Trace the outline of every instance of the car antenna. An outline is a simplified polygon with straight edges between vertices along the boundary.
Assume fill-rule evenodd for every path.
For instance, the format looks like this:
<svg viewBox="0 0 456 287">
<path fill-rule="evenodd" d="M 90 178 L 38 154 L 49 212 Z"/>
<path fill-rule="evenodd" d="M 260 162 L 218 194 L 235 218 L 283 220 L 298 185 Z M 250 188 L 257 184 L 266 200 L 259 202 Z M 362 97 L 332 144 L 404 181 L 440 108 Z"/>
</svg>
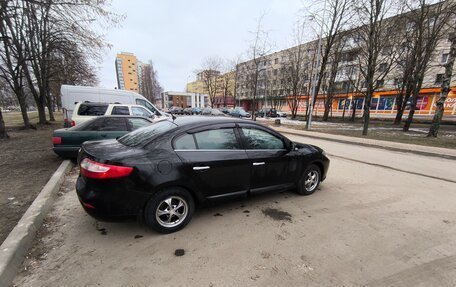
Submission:
<svg viewBox="0 0 456 287">
<path fill-rule="evenodd" d="M 176 117 L 172 112 L 171 114 L 173 122 L 175 122 L 173 121 L 177 118 Z"/>
</svg>

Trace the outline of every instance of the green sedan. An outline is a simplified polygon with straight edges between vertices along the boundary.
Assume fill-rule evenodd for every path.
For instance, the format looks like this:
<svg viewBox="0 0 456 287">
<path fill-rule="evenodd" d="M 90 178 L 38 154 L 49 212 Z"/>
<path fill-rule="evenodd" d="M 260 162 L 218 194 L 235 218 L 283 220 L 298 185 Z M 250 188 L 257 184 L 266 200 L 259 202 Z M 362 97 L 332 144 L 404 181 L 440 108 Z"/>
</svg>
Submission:
<svg viewBox="0 0 456 287">
<path fill-rule="evenodd" d="M 101 116 L 89 121 L 82 123 L 71 128 L 58 129 L 54 131 L 52 140 L 54 152 L 61 157 L 66 158 L 76 158 L 79 150 L 83 142 L 87 141 L 96 140 L 113 139 L 119 137 L 136 129 L 152 124 L 153 122 L 147 118 L 135 116 Z"/>
</svg>

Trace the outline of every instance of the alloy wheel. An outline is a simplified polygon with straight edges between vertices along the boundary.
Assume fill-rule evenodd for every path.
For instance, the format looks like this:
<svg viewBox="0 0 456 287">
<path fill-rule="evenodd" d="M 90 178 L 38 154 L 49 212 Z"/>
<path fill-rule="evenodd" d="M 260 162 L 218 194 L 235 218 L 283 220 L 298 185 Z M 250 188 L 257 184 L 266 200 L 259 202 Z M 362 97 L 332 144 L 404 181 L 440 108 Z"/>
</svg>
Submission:
<svg viewBox="0 0 456 287">
<path fill-rule="evenodd" d="M 319 173 L 315 170 L 311 169 L 307 174 L 304 183 L 306 191 L 313 191 L 317 186 L 319 182 Z"/>
<path fill-rule="evenodd" d="M 160 202 L 156 210 L 156 219 L 159 224 L 164 227 L 169 228 L 174 227 L 180 224 L 184 221 L 187 216 L 188 212 L 188 206 L 186 201 L 182 198 L 178 196 L 171 196 Z"/>
</svg>

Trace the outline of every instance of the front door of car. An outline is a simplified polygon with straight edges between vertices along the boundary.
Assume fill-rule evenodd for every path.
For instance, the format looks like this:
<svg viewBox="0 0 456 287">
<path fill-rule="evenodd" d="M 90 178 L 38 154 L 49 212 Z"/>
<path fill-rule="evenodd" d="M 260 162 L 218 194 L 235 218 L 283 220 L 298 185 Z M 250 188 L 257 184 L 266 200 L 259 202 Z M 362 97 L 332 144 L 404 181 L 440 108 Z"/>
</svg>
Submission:
<svg viewBox="0 0 456 287">
<path fill-rule="evenodd" d="M 240 126 L 240 131 L 245 149 L 250 161 L 251 167 L 250 189 L 251 193 L 263 192 L 272 190 L 285 189 L 293 186 L 293 175 L 289 172 L 290 158 L 288 150 L 286 147 L 284 139 L 277 135 L 272 133 L 266 129 L 257 126 L 244 124 Z"/>
<path fill-rule="evenodd" d="M 240 140 L 234 125 L 225 125 L 220 126 L 203 129 L 203 130 L 190 131 L 179 136 L 174 139 L 173 143 L 175 151 L 182 160 L 184 167 L 183 171 L 187 173 L 192 185 L 207 198 L 212 199 L 234 196 L 241 196 L 246 195 L 249 187 L 250 171 L 251 166 L 245 150 L 241 149 Z"/>
</svg>

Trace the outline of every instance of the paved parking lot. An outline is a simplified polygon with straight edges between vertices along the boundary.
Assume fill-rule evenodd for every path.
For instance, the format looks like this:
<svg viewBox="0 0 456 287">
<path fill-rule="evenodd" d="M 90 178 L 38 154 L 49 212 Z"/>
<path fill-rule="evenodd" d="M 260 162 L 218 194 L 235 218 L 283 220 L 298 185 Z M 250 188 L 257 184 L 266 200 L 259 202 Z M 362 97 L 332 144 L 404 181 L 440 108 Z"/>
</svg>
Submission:
<svg viewBox="0 0 456 287">
<path fill-rule="evenodd" d="M 456 286 L 456 185 L 454 175 L 455 161 L 293 136 L 289 137 L 294 140 L 316 144 L 326 149 L 331 160 L 328 178 L 313 196 L 303 197 L 290 192 L 263 195 L 197 210 L 191 223 L 182 231 L 168 235 L 160 235 L 134 222 L 112 223 L 98 222 L 85 214 L 77 201 L 74 189 L 77 170 L 70 175 L 34 247 L 21 272 L 14 281 L 17 286 L 281 286 Z M 175 256 L 176 249 L 184 249 L 185 255 Z"/>
</svg>

